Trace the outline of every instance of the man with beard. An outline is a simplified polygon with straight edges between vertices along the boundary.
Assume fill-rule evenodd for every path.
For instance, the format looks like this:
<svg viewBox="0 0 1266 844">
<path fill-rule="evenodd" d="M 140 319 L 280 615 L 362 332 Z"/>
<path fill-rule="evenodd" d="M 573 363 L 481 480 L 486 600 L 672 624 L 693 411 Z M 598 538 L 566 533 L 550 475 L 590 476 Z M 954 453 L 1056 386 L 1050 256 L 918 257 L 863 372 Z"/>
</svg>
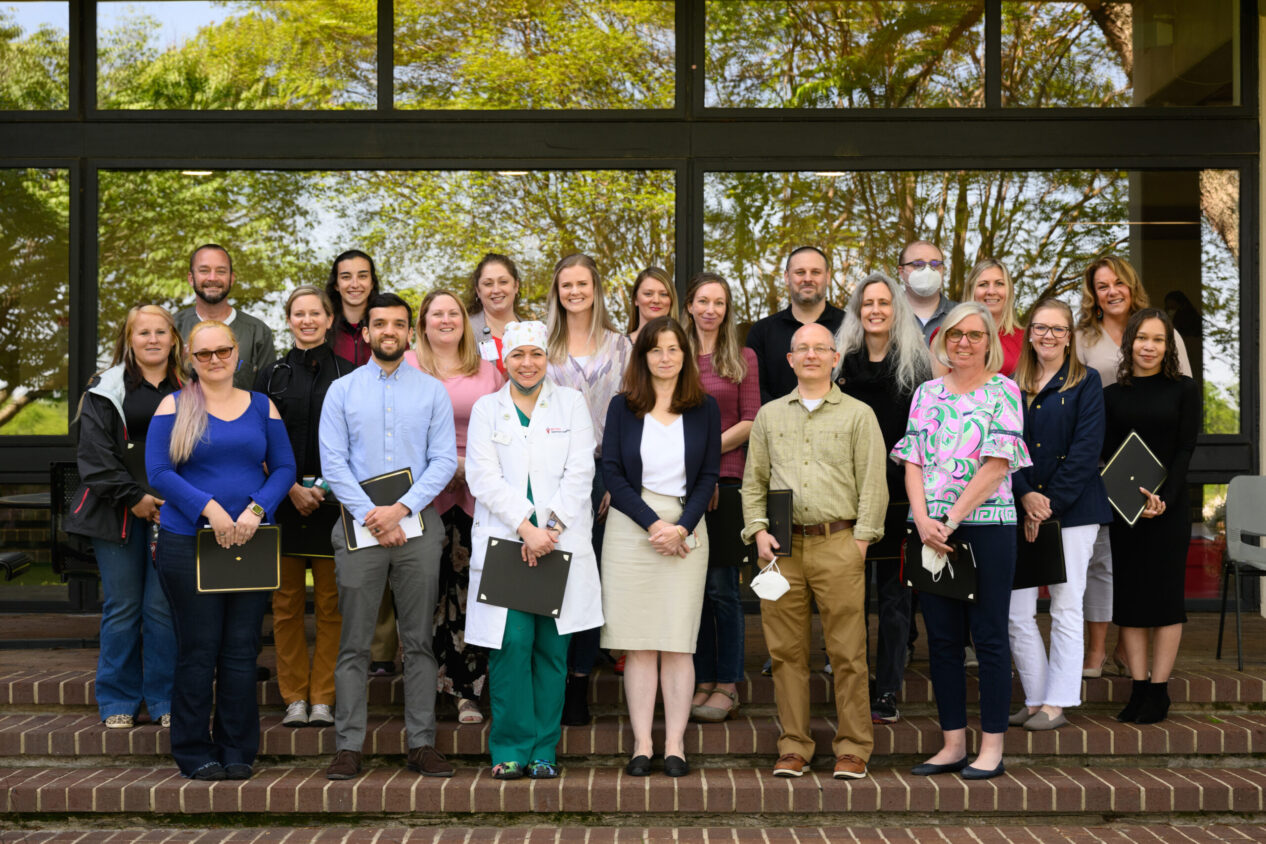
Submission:
<svg viewBox="0 0 1266 844">
<path fill-rule="evenodd" d="M 898 264 L 898 271 L 909 302 L 922 330 L 926 342 L 930 342 L 932 335 L 940 325 L 944 317 L 958 302 L 949 299 L 942 291 L 944 273 L 946 268 L 942 251 L 933 243 L 923 240 L 915 240 L 906 245 L 901 253 Z"/>
<path fill-rule="evenodd" d="M 789 294 L 789 307 L 755 322 L 749 330 L 746 345 L 754 351 L 757 359 L 762 405 L 781 397 L 796 389 L 797 379 L 786 358 L 792 336 L 804 325 L 816 323 L 824 326 L 833 336 L 839 330 L 845 312 L 824 300 L 830 283 L 830 265 L 825 253 L 813 246 L 801 246 L 792 251 L 788 259 L 784 275 Z"/>
<path fill-rule="evenodd" d="M 432 620 L 437 600 L 443 526 L 431 502 L 450 482 L 458 466 L 452 404 L 441 382 L 402 361 L 414 325 L 411 308 L 397 295 L 379 293 L 369 300 L 364 335 L 371 352 L 370 361 L 331 384 L 322 409 L 319 438 L 322 470 L 331 489 L 352 518 L 370 535 L 350 551 L 341 521 L 331 534 L 343 623 L 336 669 L 336 755 L 326 774 L 330 780 L 350 779 L 360 774 L 367 713 L 366 687 L 371 643 L 385 584 L 392 586 L 404 653 L 405 720 L 408 743 L 407 768 L 425 776 L 452 777 L 453 767 L 434 746 L 437 665 L 432 648 Z M 407 469 L 412 473 L 412 485 L 395 503 L 375 506 L 359 484 L 363 481 Z M 406 537 L 405 527 L 421 515 L 423 534 Z"/>
<path fill-rule="evenodd" d="M 192 327 L 204 320 L 215 320 L 231 326 L 239 344 L 240 366 L 234 377 L 234 386 L 247 391 L 252 390 L 259 370 L 276 359 L 273 333 L 266 324 L 244 312 L 235 309 L 226 301 L 235 281 L 231 258 L 224 247 L 209 242 L 195 249 L 190 258 L 188 280 L 195 293 L 195 303 L 177 312 L 173 318 L 182 338 L 187 338 Z"/>
</svg>

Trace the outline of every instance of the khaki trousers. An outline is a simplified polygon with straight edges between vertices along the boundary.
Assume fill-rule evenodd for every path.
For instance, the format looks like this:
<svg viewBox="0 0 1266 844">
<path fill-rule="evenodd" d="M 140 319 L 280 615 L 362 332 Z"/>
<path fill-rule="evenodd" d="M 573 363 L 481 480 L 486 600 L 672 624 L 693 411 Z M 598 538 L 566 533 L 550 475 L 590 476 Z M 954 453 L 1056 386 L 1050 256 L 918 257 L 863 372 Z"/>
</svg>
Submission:
<svg viewBox="0 0 1266 844">
<path fill-rule="evenodd" d="M 280 588 L 273 593 L 273 625 L 277 658 L 278 683 L 285 704 L 300 700 L 315 704 L 334 705 L 334 672 L 338 654 L 342 620 L 338 607 L 338 595 L 334 559 L 282 556 Z M 309 561 L 313 572 L 315 627 L 315 638 L 310 670 L 305 627 L 306 573 Z"/>
<path fill-rule="evenodd" d="M 864 612 L 865 566 L 850 529 L 828 536 L 793 537 L 791 557 L 778 558 L 779 568 L 791 587 L 778 601 L 761 601 L 762 626 L 772 662 L 777 710 L 782 730 L 778 743 L 780 755 L 795 753 L 812 760 L 816 747 L 810 731 L 809 658 L 811 639 L 811 597 L 817 600 L 826 648 L 834 674 L 834 694 L 838 725 L 832 744 L 833 755 L 851 754 L 868 762 L 873 748 L 873 729 L 870 717 Z"/>
</svg>

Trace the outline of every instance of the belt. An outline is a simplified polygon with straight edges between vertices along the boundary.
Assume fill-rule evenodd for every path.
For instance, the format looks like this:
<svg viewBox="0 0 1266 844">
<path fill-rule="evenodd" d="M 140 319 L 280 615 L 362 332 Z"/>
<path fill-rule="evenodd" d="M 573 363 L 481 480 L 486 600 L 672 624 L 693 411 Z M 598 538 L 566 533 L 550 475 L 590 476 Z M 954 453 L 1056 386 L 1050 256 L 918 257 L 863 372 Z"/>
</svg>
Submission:
<svg viewBox="0 0 1266 844">
<path fill-rule="evenodd" d="M 840 520 L 835 522 L 812 525 L 792 524 L 792 534 L 806 536 L 817 536 L 824 535 L 829 536 L 834 533 L 852 528 L 855 520 Z"/>
</svg>

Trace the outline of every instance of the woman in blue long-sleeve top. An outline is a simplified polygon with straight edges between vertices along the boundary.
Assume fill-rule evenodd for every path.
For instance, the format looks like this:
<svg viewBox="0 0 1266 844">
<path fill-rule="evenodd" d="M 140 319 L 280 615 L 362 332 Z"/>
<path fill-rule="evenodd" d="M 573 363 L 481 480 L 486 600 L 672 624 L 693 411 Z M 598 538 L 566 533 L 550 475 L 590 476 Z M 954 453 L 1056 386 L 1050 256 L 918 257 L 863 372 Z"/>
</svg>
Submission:
<svg viewBox="0 0 1266 844">
<path fill-rule="evenodd" d="M 1049 730 L 1067 723 L 1063 710 L 1080 704 L 1083 645 L 1083 599 L 1088 565 L 1099 526 L 1113 519 L 1097 466 L 1106 428 L 1101 380 L 1095 370 L 1084 366 L 1077 357 L 1071 308 L 1059 300 L 1045 300 L 1036 306 L 1025 333 L 1016 379 L 1025 397 L 1024 438 L 1034 464 L 1012 475 L 1027 537 L 1032 540 L 1043 520 L 1059 519 L 1067 579 L 1065 583 L 1051 585 L 1051 641 L 1049 659 L 1035 621 L 1037 587 L 1013 590 L 1008 623 L 1012 654 L 1024 688 L 1026 702 L 1009 720 L 1030 730 Z"/>
<path fill-rule="evenodd" d="M 269 519 L 295 480 L 295 456 L 279 413 L 266 396 L 233 387 L 233 376 L 238 364 L 238 345 L 230 327 L 217 321 L 204 321 L 193 327 L 187 342 L 193 369 L 193 380 L 177 393 L 163 399 L 153 417 L 146 443 L 146 463 L 150 484 L 165 498 L 156 561 L 162 587 L 171 606 L 178 640 L 172 703 L 171 748 L 182 774 L 198 780 L 249 779 L 259 744 L 258 706 L 255 689 L 255 663 L 269 592 L 198 593 L 196 583 L 196 533 L 209 524 L 222 548 L 249 541 L 261 521 Z"/>
</svg>

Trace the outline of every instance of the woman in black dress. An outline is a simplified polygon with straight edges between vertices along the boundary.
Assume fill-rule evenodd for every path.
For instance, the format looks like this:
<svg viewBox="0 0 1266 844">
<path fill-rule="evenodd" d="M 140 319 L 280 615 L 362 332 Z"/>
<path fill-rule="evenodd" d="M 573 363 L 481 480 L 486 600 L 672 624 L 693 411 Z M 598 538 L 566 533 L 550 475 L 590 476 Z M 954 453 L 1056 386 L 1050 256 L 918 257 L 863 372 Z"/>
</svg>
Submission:
<svg viewBox="0 0 1266 844">
<path fill-rule="evenodd" d="M 1167 687 L 1186 619 L 1184 600 L 1185 567 L 1191 527 L 1186 477 L 1201 419 L 1201 396 L 1194 379 L 1181 374 L 1172 323 L 1164 311 L 1148 308 L 1137 312 L 1128 321 L 1122 340 L 1122 359 L 1117 382 L 1105 389 L 1106 431 L 1103 456 L 1108 460 L 1132 430 L 1136 432 L 1168 470 L 1166 480 L 1156 495 L 1139 488 L 1147 503 L 1140 519 L 1131 527 L 1117 514 L 1110 531 L 1113 560 L 1113 622 L 1118 625 L 1133 683 L 1130 700 L 1117 717 L 1121 722 L 1156 723 L 1166 718 L 1170 702 Z M 1149 631 L 1153 642 L 1150 666 L 1147 655 Z"/>
</svg>

